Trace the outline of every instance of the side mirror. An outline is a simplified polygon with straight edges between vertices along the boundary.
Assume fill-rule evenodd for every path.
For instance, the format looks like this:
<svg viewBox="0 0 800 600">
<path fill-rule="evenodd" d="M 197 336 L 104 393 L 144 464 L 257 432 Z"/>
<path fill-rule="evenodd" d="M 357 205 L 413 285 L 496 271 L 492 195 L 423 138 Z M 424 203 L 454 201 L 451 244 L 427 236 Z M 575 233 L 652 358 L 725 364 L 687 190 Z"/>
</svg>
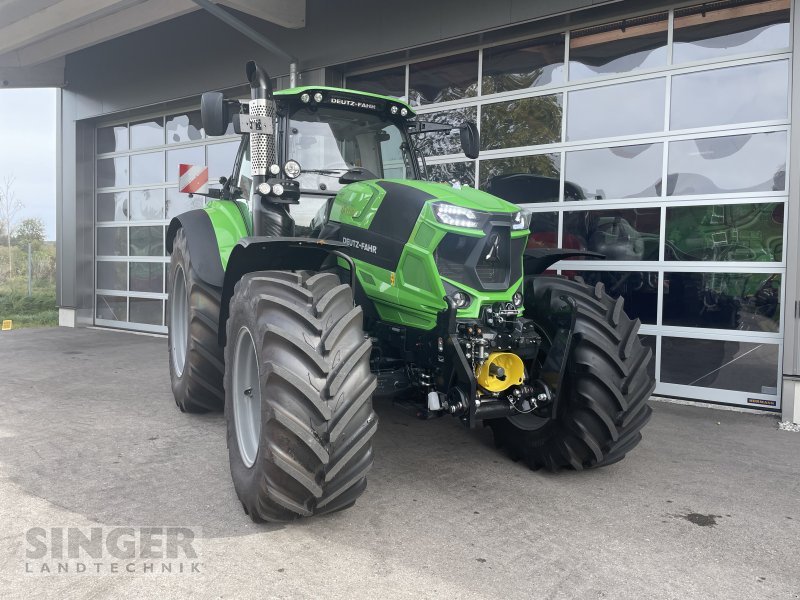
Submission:
<svg viewBox="0 0 800 600">
<path fill-rule="evenodd" d="M 221 92 L 204 92 L 201 97 L 201 118 L 203 127 L 207 135 L 216 136 L 224 135 L 230 121 L 230 116 L 228 113 L 228 106 Z"/>
<path fill-rule="evenodd" d="M 475 159 L 478 157 L 480 148 L 480 138 L 477 126 L 474 121 L 466 121 L 459 126 L 461 146 L 464 153 L 469 159 Z"/>
</svg>

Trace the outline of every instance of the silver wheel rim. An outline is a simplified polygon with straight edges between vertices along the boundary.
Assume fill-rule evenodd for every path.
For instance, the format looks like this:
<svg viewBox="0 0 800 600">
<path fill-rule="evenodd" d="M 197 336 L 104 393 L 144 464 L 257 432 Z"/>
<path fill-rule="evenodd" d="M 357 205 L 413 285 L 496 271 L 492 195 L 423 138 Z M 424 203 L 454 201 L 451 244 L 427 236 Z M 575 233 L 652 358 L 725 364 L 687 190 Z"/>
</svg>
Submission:
<svg viewBox="0 0 800 600">
<path fill-rule="evenodd" d="M 261 428 L 261 402 L 258 359 L 252 336 L 246 327 L 242 327 L 239 331 L 235 344 L 234 351 L 232 373 L 232 385 L 234 420 L 237 441 L 240 455 L 245 466 L 249 469 L 255 462 L 259 447 Z"/>
<path fill-rule="evenodd" d="M 173 281 L 173 285 L 169 299 L 170 315 L 171 352 L 174 369 L 178 377 L 182 376 L 185 366 L 188 342 L 188 332 L 189 328 L 188 317 L 188 301 L 185 274 L 182 266 L 177 265 Z"/>
</svg>

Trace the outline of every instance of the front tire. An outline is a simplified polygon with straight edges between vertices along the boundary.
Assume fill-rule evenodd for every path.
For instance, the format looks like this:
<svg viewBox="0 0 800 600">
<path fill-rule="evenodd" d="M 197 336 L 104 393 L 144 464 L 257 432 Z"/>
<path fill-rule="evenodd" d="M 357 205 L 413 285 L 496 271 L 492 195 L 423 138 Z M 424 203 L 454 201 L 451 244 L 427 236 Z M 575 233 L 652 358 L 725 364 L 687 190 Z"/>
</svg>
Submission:
<svg viewBox="0 0 800 600">
<path fill-rule="evenodd" d="M 281 522 L 337 511 L 351 506 L 366 488 L 366 475 L 373 463 L 372 438 L 377 428 L 377 416 L 371 407 L 376 380 L 369 367 L 371 342 L 363 336 L 361 308 L 353 306 L 352 290 L 333 274 L 268 271 L 247 274 L 237 283 L 230 304 L 225 353 L 225 379 L 227 435 L 231 473 L 236 492 L 246 513 L 255 521 Z"/>
<path fill-rule="evenodd" d="M 220 289 L 205 282 L 197 274 L 192 263 L 184 230 L 180 227 L 173 241 L 168 286 L 167 316 L 169 359 L 171 385 L 176 404 L 182 412 L 199 413 L 222 410 L 224 403 L 223 378 L 223 352 L 218 343 L 218 325 L 221 293 Z"/>
<path fill-rule="evenodd" d="M 653 351 L 644 349 L 638 337 L 639 321 L 631 319 L 623 312 L 623 299 L 614 300 L 606 294 L 602 282 L 593 287 L 560 277 L 537 276 L 530 279 L 527 286 L 525 314 L 536 322 L 546 339 L 553 339 L 556 326 L 551 316 L 563 307 L 562 297 L 572 297 L 576 302 L 578 311 L 556 418 L 548 419 L 523 415 L 489 421 L 497 445 L 506 447 L 514 458 L 523 459 L 531 469 L 545 468 L 552 471 L 570 467 L 577 470 L 608 465 L 620 460 L 640 442 L 642 429 L 652 415 L 647 401 L 656 384 L 648 371 Z"/>
</svg>

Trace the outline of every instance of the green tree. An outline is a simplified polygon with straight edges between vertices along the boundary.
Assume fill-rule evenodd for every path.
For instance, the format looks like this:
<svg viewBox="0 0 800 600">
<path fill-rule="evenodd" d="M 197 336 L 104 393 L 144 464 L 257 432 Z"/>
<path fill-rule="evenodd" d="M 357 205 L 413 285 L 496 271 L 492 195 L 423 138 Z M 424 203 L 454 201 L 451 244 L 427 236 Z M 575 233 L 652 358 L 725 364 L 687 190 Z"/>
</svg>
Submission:
<svg viewBox="0 0 800 600">
<path fill-rule="evenodd" d="M 45 241 L 45 233 L 44 224 L 40 218 L 28 218 L 21 221 L 16 229 L 13 238 L 14 244 L 21 247 L 26 247 L 27 243 L 31 243 L 34 248 L 38 248 Z"/>
<path fill-rule="evenodd" d="M 6 175 L 0 185 L 0 222 L 5 230 L 7 243 L 8 255 L 8 266 L 9 278 L 13 277 L 13 260 L 11 246 L 16 220 L 16 216 L 23 207 L 22 201 L 15 195 L 14 190 L 15 177 L 12 175 Z"/>
</svg>

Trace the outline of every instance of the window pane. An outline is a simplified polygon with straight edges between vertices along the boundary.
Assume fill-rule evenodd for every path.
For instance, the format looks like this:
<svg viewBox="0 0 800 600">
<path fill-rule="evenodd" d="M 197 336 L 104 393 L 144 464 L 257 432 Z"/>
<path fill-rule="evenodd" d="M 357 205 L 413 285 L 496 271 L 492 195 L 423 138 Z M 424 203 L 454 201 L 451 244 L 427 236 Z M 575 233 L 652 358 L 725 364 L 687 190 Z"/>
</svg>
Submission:
<svg viewBox="0 0 800 600">
<path fill-rule="evenodd" d="M 97 188 L 112 187 L 123 187 L 128 185 L 128 157 L 122 157 L 99 159 L 97 162 Z"/>
<path fill-rule="evenodd" d="M 540 154 L 542 155 L 524 156 L 486 160 L 481 160 L 479 176 L 482 189 L 515 204 L 527 203 L 556 202 L 559 198 L 559 194 L 561 163 L 560 154 Z"/>
<path fill-rule="evenodd" d="M 405 96 L 405 66 L 401 66 L 374 72 L 356 75 L 346 77 L 346 88 L 396 97 L 400 98 Z"/>
<path fill-rule="evenodd" d="M 140 262 L 130 262 L 130 290 L 134 291 L 160 293 L 164 293 L 163 284 L 164 263 Z"/>
<path fill-rule="evenodd" d="M 758 273 L 667 273 L 664 277 L 664 293 L 663 324 L 667 325 L 768 332 L 779 332 L 781 278 L 780 274 Z"/>
<path fill-rule="evenodd" d="M 665 260 L 688 261 L 733 261 L 778 262 L 782 261 L 784 209 L 784 203 L 766 203 L 762 204 L 744 204 L 700 206 L 668 207 L 666 215 L 666 243 Z"/>
<path fill-rule="evenodd" d="M 161 151 L 152 153 L 133 155 L 130 157 L 131 163 L 131 185 L 138 185 L 164 182 L 164 155 Z"/>
<path fill-rule="evenodd" d="M 785 191 L 785 172 L 787 145 L 786 132 L 774 132 L 670 142 L 669 154 L 668 195 L 685 195 L 740 192 Z"/>
<path fill-rule="evenodd" d="M 505 45 L 485 48 L 483 54 L 482 77 L 482 94 L 487 94 L 528 88 L 556 83 L 562 83 L 564 79 L 564 56 L 565 52 L 564 35 L 557 35 Z"/>
<path fill-rule="evenodd" d="M 673 62 L 680 62 L 707 59 L 741 53 L 763 52 L 790 47 L 789 0 L 770 0 L 746 3 L 742 2 L 722 2 L 675 10 Z"/>
<path fill-rule="evenodd" d="M 192 112 L 174 115 L 166 117 L 167 144 L 194 141 L 202 139 L 203 133 L 201 115 L 200 111 L 192 111 Z"/>
<path fill-rule="evenodd" d="M 465 186 L 475 187 L 475 165 L 473 161 L 462 162 L 427 165 L 427 174 L 428 180 L 437 182 L 450 183 L 455 181 Z"/>
<path fill-rule="evenodd" d="M 563 94 L 556 94 L 483 105 L 481 113 L 481 146 L 483 150 L 555 143 L 561 141 L 561 133 Z"/>
<path fill-rule="evenodd" d="M 528 248 L 554 248 L 558 247 L 558 212 L 552 211 L 547 212 L 534 212 L 531 219 L 530 233 L 527 245 Z"/>
<path fill-rule="evenodd" d="M 712 388 L 717 388 L 756 393 L 777 394 L 778 345 L 716 340 L 675 338 L 666 336 L 662 338 L 661 371 L 661 382 Z"/>
<path fill-rule="evenodd" d="M 130 322 L 154 325 L 162 325 L 163 301 L 161 300 L 142 298 L 130 298 Z"/>
<path fill-rule="evenodd" d="M 127 299 L 124 297 L 102 295 L 98 295 L 96 299 L 96 315 L 98 319 L 114 320 L 119 321 L 127 321 Z"/>
<path fill-rule="evenodd" d="M 633 209 L 580 211 L 572 211 L 564 213 L 564 232 L 562 245 L 566 248 L 594 251 L 605 255 L 606 260 L 631 261 L 658 260 L 660 236 L 660 208 L 639 208 Z"/>
<path fill-rule="evenodd" d="M 626 271 L 565 271 L 564 274 L 571 277 L 580 276 L 586 284 L 594 286 L 598 283 L 603 283 L 607 294 L 613 298 L 623 297 L 624 301 L 624 311 L 632 319 L 639 318 L 643 324 L 655 324 L 657 320 L 658 272 Z"/>
<path fill-rule="evenodd" d="M 144 120 L 135 123 L 131 123 L 130 130 L 131 149 L 137 149 L 162 145 L 164 144 L 164 135 L 163 120 L 161 116 L 153 119 Z"/>
<path fill-rule="evenodd" d="M 462 153 L 460 138 L 460 133 L 457 127 L 466 120 L 477 121 L 477 107 L 471 106 L 450 110 L 424 114 L 419 116 L 419 120 L 452 125 L 457 129 L 447 132 L 435 132 L 415 135 L 418 146 L 425 156 L 434 156 L 448 154 L 457 154 Z"/>
<path fill-rule="evenodd" d="M 204 197 L 195 195 L 190 198 L 188 194 L 181 193 L 175 188 L 168 188 L 166 195 L 166 217 L 168 220 L 187 211 L 204 207 Z"/>
<path fill-rule="evenodd" d="M 677 129 L 723 125 L 756 121 L 786 119 L 788 96 L 788 61 L 770 62 L 697 72 L 673 77 L 670 128 Z"/>
<path fill-rule="evenodd" d="M 97 129 L 97 153 L 100 154 L 111 152 L 123 151 L 128 149 L 128 129 L 126 124 L 100 128 Z"/>
<path fill-rule="evenodd" d="M 127 253 L 127 228 L 123 227 L 99 227 L 97 230 L 97 245 L 96 254 L 99 256 L 125 256 Z"/>
<path fill-rule="evenodd" d="M 164 248 L 163 243 L 163 227 L 159 226 L 139 226 L 130 228 L 130 256 L 159 256 L 163 255 Z"/>
<path fill-rule="evenodd" d="M 411 64 L 409 68 L 409 95 L 412 104 L 419 105 L 442 102 L 476 96 L 477 92 L 478 70 L 478 53 L 473 51 L 468 53 Z"/>
<path fill-rule="evenodd" d="M 567 124 L 567 140 L 570 141 L 663 131 L 664 123 L 665 79 L 656 79 L 574 91 L 569 93 Z"/>
<path fill-rule="evenodd" d="M 566 153 L 566 165 L 565 200 L 610 199 L 641 197 L 654 197 L 660 195 L 663 145 L 659 143 L 642 145 L 605 148 L 570 152 Z"/>
<path fill-rule="evenodd" d="M 177 182 L 179 178 L 179 164 L 186 164 L 200 166 L 205 164 L 205 151 L 204 147 L 200 146 L 199 147 L 181 148 L 167 151 L 167 166 L 166 181 L 171 182 Z"/>
<path fill-rule="evenodd" d="M 101 193 L 97 194 L 97 221 L 128 221 L 128 192 L 117 192 L 115 193 Z"/>
<path fill-rule="evenodd" d="M 131 220 L 163 220 L 165 208 L 163 188 L 155 188 L 157 189 L 135 190 L 130 192 L 131 212 Z"/>
<path fill-rule="evenodd" d="M 233 166 L 240 142 L 237 141 L 218 144 L 212 144 L 207 147 L 207 164 L 209 168 L 209 182 L 214 183 L 222 177 L 230 177 L 233 171 Z"/>
<path fill-rule="evenodd" d="M 667 12 L 654 15 L 634 18 L 570 32 L 570 79 L 575 80 L 602 75 L 630 72 L 639 69 L 656 67 L 666 65 L 667 49 Z"/>
<path fill-rule="evenodd" d="M 97 261 L 97 288 L 101 289 L 116 290 L 123 291 L 127 290 L 127 263 L 123 262 L 103 261 Z"/>
</svg>

